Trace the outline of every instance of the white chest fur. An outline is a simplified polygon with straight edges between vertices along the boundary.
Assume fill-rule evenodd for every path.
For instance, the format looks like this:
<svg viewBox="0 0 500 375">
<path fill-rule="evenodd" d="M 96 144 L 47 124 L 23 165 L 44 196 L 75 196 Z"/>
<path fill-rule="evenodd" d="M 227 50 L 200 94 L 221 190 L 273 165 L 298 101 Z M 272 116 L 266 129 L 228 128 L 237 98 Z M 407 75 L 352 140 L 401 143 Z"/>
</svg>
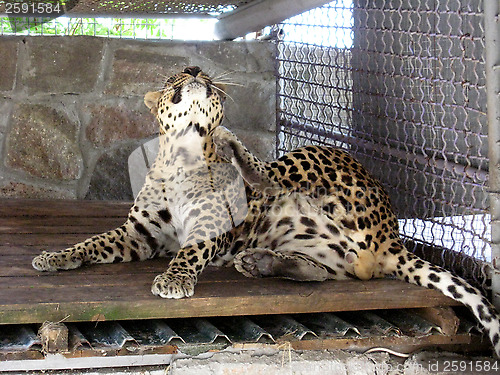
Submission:
<svg viewBox="0 0 500 375">
<path fill-rule="evenodd" d="M 211 238 L 216 237 L 242 222 L 246 216 L 247 210 L 243 180 L 231 164 L 219 163 L 212 163 L 205 158 L 204 149 L 204 139 L 194 129 L 176 137 L 171 136 L 167 139 L 161 140 L 158 156 L 148 176 L 149 181 L 156 185 L 160 184 L 169 210 L 172 216 L 172 224 L 176 230 L 179 242 L 183 246 L 191 237 L 190 236 L 202 222 L 208 222 L 204 225 L 211 229 L 206 235 Z"/>
</svg>

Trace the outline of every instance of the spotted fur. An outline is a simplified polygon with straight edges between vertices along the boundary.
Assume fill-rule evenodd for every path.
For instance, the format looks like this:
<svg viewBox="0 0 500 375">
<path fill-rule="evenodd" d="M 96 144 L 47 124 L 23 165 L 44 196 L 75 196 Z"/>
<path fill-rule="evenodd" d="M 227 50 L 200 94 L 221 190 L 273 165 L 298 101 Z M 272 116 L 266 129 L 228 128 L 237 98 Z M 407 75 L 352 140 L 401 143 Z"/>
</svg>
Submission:
<svg viewBox="0 0 500 375">
<path fill-rule="evenodd" d="M 388 197 L 379 182 L 370 176 L 363 166 L 344 151 L 329 147 L 309 146 L 291 152 L 274 161 L 264 162 L 253 156 L 232 133 L 220 125 L 223 115 L 221 96 L 209 77 L 197 67 L 190 67 L 168 79 L 162 91 L 147 93 L 144 101 L 159 121 L 161 134 L 159 153 L 133 206 L 124 225 L 59 252 L 44 252 L 33 260 L 34 269 L 45 271 L 76 268 L 86 263 L 106 263 L 148 259 L 157 256 L 174 255 L 166 272 L 155 277 L 151 292 L 165 298 L 179 298 L 192 296 L 199 275 L 208 263 L 219 265 L 234 263 L 237 270 L 249 277 L 277 276 L 301 281 L 355 278 L 363 280 L 391 276 L 425 287 L 436 289 L 469 307 L 490 337 L 496 352 L 500 353 L 499 317 L 490 302 L 464 280 L 441 268 L 424 261 L 408 251 L 399 236 L 397 219 L 392 210 Z"/>
</svg>

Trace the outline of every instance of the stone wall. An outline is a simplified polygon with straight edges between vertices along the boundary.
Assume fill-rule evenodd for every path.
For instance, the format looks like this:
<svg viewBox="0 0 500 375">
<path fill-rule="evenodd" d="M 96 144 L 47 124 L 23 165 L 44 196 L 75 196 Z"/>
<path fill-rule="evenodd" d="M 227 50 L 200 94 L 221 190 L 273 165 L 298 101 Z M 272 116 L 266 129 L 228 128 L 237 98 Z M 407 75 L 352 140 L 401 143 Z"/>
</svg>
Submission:
<svg viewBox="0 0 500 375">
<path fill-rule="evenodd" d="M 274 45 L 264 42 L 152 42 L 84 37 L 1 37 L 0 42 L 0 189 L 0 197 L 91 199 L 132 199 L 127 164 L 128 157 L 133 150 L 157 134 L 155 119 L 143 103 L 143 97 L 146 92 L 161 88 L 165 78 L 189 65 L 197 65 L 213 76 L 226 74 L 224 79 L 236 84 L 227 86 L 226 117 L 224 125 L 231 129 L 255 152 L 265 159 L 274 153 L 275 127 L 275 108 Z"/>
</svg>

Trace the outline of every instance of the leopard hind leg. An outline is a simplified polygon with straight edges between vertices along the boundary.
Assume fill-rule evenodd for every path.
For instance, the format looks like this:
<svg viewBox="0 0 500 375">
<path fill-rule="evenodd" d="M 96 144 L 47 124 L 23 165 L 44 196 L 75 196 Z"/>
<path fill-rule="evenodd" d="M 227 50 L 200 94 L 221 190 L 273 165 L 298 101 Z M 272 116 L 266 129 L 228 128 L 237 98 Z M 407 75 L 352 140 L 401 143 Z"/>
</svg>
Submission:
<svg viewBox="0 0 500 375">
<path fill-rule="evenodd" d="M 323 281 L 331 277 L 330 273 L 326 266 L 321 264 L 311 257 L 301 253 L 288 252 L 284 253 L 262 248 L 250 248 L 242 251 L 237 254 L 234 260 L 234 264 L 236 269 L 247 277 L 278 277 L 290 279 L 298 281 Z"/>
</svg>

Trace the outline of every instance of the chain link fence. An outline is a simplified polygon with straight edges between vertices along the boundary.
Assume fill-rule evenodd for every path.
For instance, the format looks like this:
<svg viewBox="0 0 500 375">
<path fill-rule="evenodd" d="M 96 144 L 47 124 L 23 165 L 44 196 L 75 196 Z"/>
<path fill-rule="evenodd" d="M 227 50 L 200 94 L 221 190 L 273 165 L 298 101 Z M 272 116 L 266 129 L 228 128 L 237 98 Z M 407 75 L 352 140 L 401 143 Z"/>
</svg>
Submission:
<svg viewBox="0 0 500 375">
<path fill-rule="evenodd" d="M 279 154 L 302 145 L 313 143 L 333 145 L 347 150 L 363 163 L 386 187 L 399 218 L 401 234 L 407 241 L 410 250 L 465 277 L 485 290 L 489 288 L 489 264 L 491 260 L 488 190 L 488 154 L 484 49 L 484 22 L 482 1 L 424 0 L 414 3 L 403 1 L 336 0 L 324 6 L 290 19 L 279 25 L 282 37 L 278 44 L 278 78 L 277 149 Z"/>
</svg>

